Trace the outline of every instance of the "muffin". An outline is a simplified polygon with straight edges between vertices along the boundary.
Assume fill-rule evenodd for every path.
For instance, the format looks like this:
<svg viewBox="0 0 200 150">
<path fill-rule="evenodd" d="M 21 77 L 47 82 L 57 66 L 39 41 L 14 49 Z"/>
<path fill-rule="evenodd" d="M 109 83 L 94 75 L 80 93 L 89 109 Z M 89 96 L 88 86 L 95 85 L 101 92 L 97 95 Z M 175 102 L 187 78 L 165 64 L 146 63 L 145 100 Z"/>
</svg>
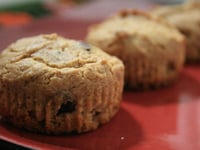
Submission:
<svg viewBox="0 0 200 150">
<path fill-rule="evenodd" d="M 86 40 L 89 42 L 101 48 L 110 54 L 118 57 L 124 62 L 125 66 L 125 74 L 126 86 L 130 88 L 143 89 L 156 88 L 170 83 L 176 79 L 179 73 L 183 66 L 185 57 L 185 47 L 184 38 L 181 33 L 174 28 L 163 21 L 152 17 L 146 13 L 132 10 L 124 10 L 119 13 L 96 25 L 90 26 Z"/>
<path fill-rule="evenodd" d="M 122 94 L 124 75 L 124 64 L 117 58 L 107 54 L 98 48 L 82 42 L 63 38 L 55 34 L 50 34 L 48 35 L 42 35 L 20 39 L 6 48 L 0 55 L 0 113 L 2 119 L 11 123 L 18 127 L 32 131 L 41 133 L 54 134 L 58 134 L 74 132 L 79 133 L 85 132 L 96 129 L 98 126 L 107 122 L 115 115 L 119 108 Z"/>
<path fill-rule="evenodd" d="M 192 3 L 186 3 L 181 5 L 167 6 L 159 7 L 151 12 L 152 15 L 161 17 L 162 18 L 163 18 L 176 27 L 179 31 L 185 35 L 186 39 L 186 61 L 189 62 L 200 62 L 200 41 L 199 43 L 200 35 L 200 4 L 199 2 L 196 2 Z"/>
</svg>

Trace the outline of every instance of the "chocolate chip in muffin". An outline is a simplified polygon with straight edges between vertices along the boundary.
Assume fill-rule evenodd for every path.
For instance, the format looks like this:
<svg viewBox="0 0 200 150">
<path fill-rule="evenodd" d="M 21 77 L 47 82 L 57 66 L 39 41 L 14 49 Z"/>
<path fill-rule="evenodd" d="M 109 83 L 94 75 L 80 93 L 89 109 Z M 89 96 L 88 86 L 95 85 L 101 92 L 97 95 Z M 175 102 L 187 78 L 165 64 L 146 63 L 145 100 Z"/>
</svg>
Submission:
<svg viewBox="0 0 200 150">
<path fill-rule="evenodd" d="M 97 116 L 102 112 L 97 111 L 95 112 L 95 116 Z"/>
<path fill-rule="evenodd" d="M 87 43 L 82 41 L 80 41 L 80 44 L 86 51 L 90 51 L 91 50 L 91 46 Z"/>
<path fill-rule="evenodd" d="M 35 113 L 32 111 L 28 111 L 29 116 L 33 118 L 36 118 Z"/>
<path fill-rule="evenodd" d="M 190 31 L 187 29 L 180 29 L 180 32 L 184 34 L 184 35 L 188 37 L 191 36 L 191 31 Z"/>
<path fill-rule="evenodd" d="M 176 70 L 176 66 L 175 66 L 174 62 L 170 61 L 172 62 L 168 62 L 167 67 L 167 71 L 168 73 L 173 72 Z"/>
<path fill-rule="evenodd" d="M 70 101 L 65 102 L 67 103 L 63 103 L 57 113 L 57 115 L 63 114 L 66 113 L 73 113 L 71 112 L 75 111 L 76 104 L 74 103 L 76 102 Z"/>
</svg>

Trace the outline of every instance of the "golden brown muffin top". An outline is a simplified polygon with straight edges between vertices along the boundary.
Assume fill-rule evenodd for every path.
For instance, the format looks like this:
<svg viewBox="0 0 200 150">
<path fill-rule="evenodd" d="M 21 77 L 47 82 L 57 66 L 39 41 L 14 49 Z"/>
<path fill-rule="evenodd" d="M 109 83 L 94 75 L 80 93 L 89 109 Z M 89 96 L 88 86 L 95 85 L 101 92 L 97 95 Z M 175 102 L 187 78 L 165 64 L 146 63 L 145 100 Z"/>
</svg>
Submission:
<svg viewBox="0 0 200 150">
<path fill-rule="evenodd" d="M 98 48 L 95 47 L 81 41 L 77 41 L 68 39 L 61 37 L 56 34 L 50 34 L 46 35 L 42 35 L 31 37 L 23 38 L 8 46 L 0 55 L 0 78 L 3 79 L 15 80 L 17 78 L 22 78 L 25 76 L 33 76 L 37 74 L 42 74 L 48 72 L 66 73 L 71 70 L 75 70 L 80 68 L 82 69 L 87 68 L 87 65 L 107 65 L 111 67 L 120 62 L 121 63 L 118 59 L 107 54 Z"/>
<path fill-rule="evenodd" d="M 117 33 L 118 34 L 124 34 L 134 36 L 140 35 L 141 36 L 147 38 L 153 43 L 165 43 L 170 40 L 183 41 L 183 36 L 173 27 L 168 24 L 162 20 L 151 16 L 143 12 L 132 10 L 124 10 L 113 16 L 109 18 L 101 23 L 97 25 L 92 26 L 89 30 L 89 35 L 88 33 L 87 39 L 101 39 L 103 38 L 106 42 L 106 39 L 114 39 Z"/>
</svg>

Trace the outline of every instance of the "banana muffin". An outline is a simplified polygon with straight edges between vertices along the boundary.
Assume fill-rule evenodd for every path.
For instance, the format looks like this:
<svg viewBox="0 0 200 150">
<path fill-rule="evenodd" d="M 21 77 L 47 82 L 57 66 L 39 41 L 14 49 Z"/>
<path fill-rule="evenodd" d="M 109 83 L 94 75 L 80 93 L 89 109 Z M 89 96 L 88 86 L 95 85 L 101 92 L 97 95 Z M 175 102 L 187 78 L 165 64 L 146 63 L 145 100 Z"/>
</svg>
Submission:
<svg viewBox="0 0 200 150">
<path fill-rule="evenodd" d="M 143 89 L 156 88 L 161 86 L 166 85 L 175 80 L 183 66 L 185 57 L 185 47 L 184 38 L 180 32 L 173 27 L 161 20 L 154 18 L 147 14 L 143 12 L 132 10 L 124 10 L 119 13 L 96 25 L 90 26 L 86 39 L 89 43 L 93 44 L 101 48 L 110 54 L 114 55 L 124 61 L 125 67 L 125 78 L 127 87 L 139 89 Z"/>
<path fill-rule="evenodd" d="M 18 127 L 32 131 L 41 133 L 54 134 L 58 134 L 74 132 L 80 133 L 96 129 L 98 126 L 107 122 L 115 115 L 119 108 L 122 94 L 124 75 L 124 65 L 118 58 L 108 55 L 100 49 L 86 43 L 79 41 L 72 40 L 61 37 L 56 34 L 49 34 L 47 35 L 42 35 L 20 39 L 6 48 L 0 55 L 0 113 L 2 119 L 11 123 Z"/>
<path fill-rule="evenodd" d="M 179 31 L 185 35 L 186 39 L 186 61 L 189 62 L 200 62 L 200 41 L 199 43 L 200 35 L 200 2 L 195 2 L 191 3 L 187 3 L 180 5 L 169 6 L 165 6 L 159 7 L 155 9 L 151 12 L 152 15 L 157 16 L 163 18 L 176 27 Z"/>
</svg>

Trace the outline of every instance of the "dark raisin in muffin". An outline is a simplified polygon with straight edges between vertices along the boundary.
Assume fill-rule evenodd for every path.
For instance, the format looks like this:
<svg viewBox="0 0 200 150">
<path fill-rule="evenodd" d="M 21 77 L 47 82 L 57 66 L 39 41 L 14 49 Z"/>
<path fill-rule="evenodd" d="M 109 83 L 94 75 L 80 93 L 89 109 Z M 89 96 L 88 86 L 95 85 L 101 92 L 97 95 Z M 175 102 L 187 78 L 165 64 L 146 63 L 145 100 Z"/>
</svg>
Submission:
<svg viewBox="0 0 200 150">
<path fill-rule="evenodd" d="M 120 60 L 107 54 L 100 49 L 82 42 L 66 39 L 55 34 L 48 35 L 42 35 L 21 39 L 7 47 L 0 55 L 0 114 L 4 120 L 10 122 L 16 126 L 22 128 L 32 131 L 51 134 L 59 134 L 72 132 L 74 131 L 80 133 L 96 129 L 98 126 L 107 122 L 115 115 L 119 108 L 122 94 L 124 75 L 124 65 Z"/>
</svg>

